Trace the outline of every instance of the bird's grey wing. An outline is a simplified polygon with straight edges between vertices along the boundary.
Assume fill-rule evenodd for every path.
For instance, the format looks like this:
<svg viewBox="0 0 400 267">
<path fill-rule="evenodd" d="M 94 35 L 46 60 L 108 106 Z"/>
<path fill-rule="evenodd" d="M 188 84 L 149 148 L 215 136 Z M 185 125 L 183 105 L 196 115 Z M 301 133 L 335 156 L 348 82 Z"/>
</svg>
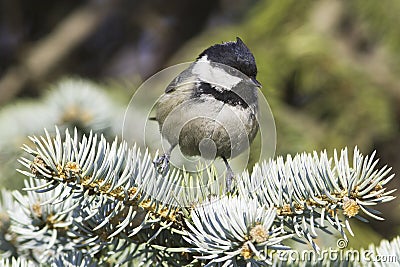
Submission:
<svg viewBox="0 0 400 267">
<path fill-rule="evenodd" d="M 190 67 L 187 69 L 186 69 L 183 71 L 171 81 L 165 90 L 165 93 L 170 93 L 176 90 L 176 88 L 182 86 L 193 74 Z"/>
</svg>

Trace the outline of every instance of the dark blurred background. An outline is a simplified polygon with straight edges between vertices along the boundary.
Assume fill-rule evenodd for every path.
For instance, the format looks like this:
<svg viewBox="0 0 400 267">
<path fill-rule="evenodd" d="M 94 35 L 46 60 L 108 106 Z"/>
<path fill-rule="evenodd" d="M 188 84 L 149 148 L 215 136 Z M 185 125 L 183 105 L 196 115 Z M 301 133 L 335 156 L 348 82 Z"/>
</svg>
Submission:
<svg viewBox="0 0 400 267">
<path fill-rule="evenodd" d="M 13 117 L 9 107 L 21 103 L 30 103 L 42 97 L 49 87 L 60 79 L 71 76 L 85 78 L 100 84 L 123 106 L 140 83 L 163 68 L 179 63 L 193 60 L 204 49 L 212 44 L 233 40 L 239 35 L 254 53 L 259 70 L 258 79 L 263 85 L 263 92 L 267 98 L 274 114 L 277 128 L 277 155 L 327 149 L 331 155 L 333 150 L 347 146 L 351 152 L 355 145 L 366 155 L 376 149 L 381 165 L 392 165 L 394 173 L 400 173 L 400 75 L 400 2 L 365 0 L 343 1 L 305 1 L 287 0 L 283 1 L 239 0 L 234 2 L 226 0 L 210 1 L 158 0 L 140 1 L 136 0 L 56 1 L 45 0 L 41 1 L 0 0 L 0 119 Z M 381 207 L 385 221 L 359 226 L 369 235 L 355 234 L 359 239 L 376 240 L 382 237 L 391 238 L 400 232 L 399 201 L 394 201 Z M 391 187 L 399 187 L 399 180 L 396 176 L 391 183 Z M 1 132 L 7 132 L 9 127 L 0 121 Z"/>
</svg>

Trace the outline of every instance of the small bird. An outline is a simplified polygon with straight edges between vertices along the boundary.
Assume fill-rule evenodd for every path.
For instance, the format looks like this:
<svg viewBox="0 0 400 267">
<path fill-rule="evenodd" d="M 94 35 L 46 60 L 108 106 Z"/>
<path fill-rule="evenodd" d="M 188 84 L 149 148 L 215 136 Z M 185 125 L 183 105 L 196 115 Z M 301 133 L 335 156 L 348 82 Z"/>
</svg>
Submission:
<svg viewBox="0 0 400 267">
<path fill-rule="evenodd" d="M 200 156 L 206 159 L 222 158 L 226 166 L 227 171 L 226 180 L 226 191 L 230 191 L 234 174 L 227 160 L 240 154 L 249 147 L 256 135 L 259 127 L 257 119 L 258 107 L 257 88 L 262 86 L 256 79 L 257 71 L 255 59 L 253 55 L 241 39 L 237 37 L 235 42 L 228 42 L 214 45 L 204 50 L 192 64 L 175 78 L 167 87 L 155 106 L 156 112 L 155 119 L 159 124 L 161 134 L 171 146 L 166 153 L 158 158 L 154 163 L 160 173 L 166 173 L 169 168 L 169 161 L 172 150 L 178 145 L 185 156 Z"/>
</svg>

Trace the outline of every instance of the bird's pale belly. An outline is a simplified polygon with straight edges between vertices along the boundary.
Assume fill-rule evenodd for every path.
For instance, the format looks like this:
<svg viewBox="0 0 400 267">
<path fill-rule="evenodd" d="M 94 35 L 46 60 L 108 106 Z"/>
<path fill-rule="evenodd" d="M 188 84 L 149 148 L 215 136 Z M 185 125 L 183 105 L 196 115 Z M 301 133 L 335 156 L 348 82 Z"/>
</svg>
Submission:
<svg viewBox="0 0 400 267">
<path fill-rule="evenodd" d="M 171 111 L 160 126 L 162 135 L 167 139 L 170 144 L 175 145 L 179 144 L 182 153 L 189 156 L 194 156 L 198 155 L 208 159 L 218 157 L 231 158 L 236 156 L 248 148 L 255 136 L 258 130 L 258 124 L 255 116 L 250 108 L 245 109 L 240 106 L 234 106 L 225 104 L 210 97 L 206 97 L 202 99 L 192 99 L 185 101 Z"/>
</svg>

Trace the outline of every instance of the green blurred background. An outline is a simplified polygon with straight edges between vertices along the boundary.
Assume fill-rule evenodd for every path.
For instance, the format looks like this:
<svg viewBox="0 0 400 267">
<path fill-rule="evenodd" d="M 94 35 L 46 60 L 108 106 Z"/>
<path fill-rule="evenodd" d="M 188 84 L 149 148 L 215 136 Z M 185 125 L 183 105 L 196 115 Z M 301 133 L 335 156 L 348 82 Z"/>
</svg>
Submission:
<svg viewBox="0 0 400 267">
<path fill-rule="evenodd" d="M 194 60 L 202 50 L 212 44 L 233 40 L 239 35 L 254 53 L 259 70 L 258 79 L 263 85 L 263 92 L 270 104 L 277 128 L 277 155 L 327 149 L 329 153 L 347 146 L 351 151 L 356 144 L 365 155 L 376 149 L 381 165 L 391 165 L 394 173 L 400 173 L 400 30 L 400 2 L 367 0 L 341 1 L 310 1 L 214 0 L 192 1 L 177 0 L 167 1 L 158 0 L 142 1 L 137 0 L 47 1 L 0 0 L 0 183 L 7 188 L 21 188 L 23 177 L 15 172 L 21 144 L 28 142 L 27 135 L 42 133 L 42 129 L 53 125 L 78 126 L 84 133 L 93 128 L 111 138 L 120 133 L 121 115 L 135 89 L 150 76 L 170 65 Z M 384 238 L 391 238 L 400 232 L 400 206 L 397 200 L 379 207 L 386 219 L 382 222 L 359 223 L 354 231 L 358 240 L 351 240 L 351 246 L 364 245 Z M 88 97 L 76 91 L 63 95 L 58 81 L 67 77 L 79 77 L 90 81 L 94 97 Z M 399 180 L 396 176 L 389 187 L 399 187 Z"/>
</svg>

